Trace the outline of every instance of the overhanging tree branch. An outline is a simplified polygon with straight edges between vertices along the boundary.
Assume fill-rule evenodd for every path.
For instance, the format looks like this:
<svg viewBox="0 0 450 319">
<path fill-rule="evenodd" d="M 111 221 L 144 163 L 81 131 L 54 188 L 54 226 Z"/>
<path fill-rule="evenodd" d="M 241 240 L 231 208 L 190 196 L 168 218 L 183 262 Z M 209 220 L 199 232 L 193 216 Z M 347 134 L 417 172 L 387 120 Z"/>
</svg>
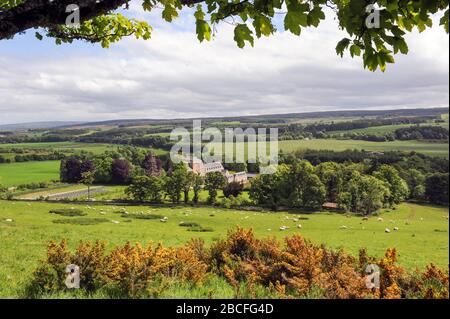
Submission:
<svg viewBox="0 0 450 319">
<path fill-rule="evenodd" d="M 36 27 L 48 28 L 65 23 L 68 13 L 66 13 L 66 7 L 74 2 L 74 0 L 56 0 L 52 2 L 45 0 L 34 0 L 30 1 L 26 1 L 19 5 L 8 10 L 0 12 L 0 40 L 11 38 L 18 33 L 23 32 L 31 28 L 38 28 Z M 80 8 L 81 15 L 80 17 L 82 22 L 93 18 L 99 15 L 105 14 L 114 10 L 127 3 L 130 0 L 110 0 L 98 2 L 95 0 L 78 0 L 77 4 Z"/>
<path fill-rule="evenodd" d="M 64 24 L 67 17 L 66 7 L 71 4 L 76 4 L 79 6 L 81 15 L 80 16 L 81 22 L 89 20 L 100 15 L 109 13 L 128 3 L 131 0 L 105 0 L 101 1 L 93 0 L 56 0 L 52 1 L 46 0 L 25 0 L 24 2 L 12 8 L 0 12 L 0 40 L 12 38 L 17 34 L 25 31 L 31 28 L 49 28 Z M 203 2 L 205 0 L 181 0 L 182 5 L 191 5 Z"/>
</svg>

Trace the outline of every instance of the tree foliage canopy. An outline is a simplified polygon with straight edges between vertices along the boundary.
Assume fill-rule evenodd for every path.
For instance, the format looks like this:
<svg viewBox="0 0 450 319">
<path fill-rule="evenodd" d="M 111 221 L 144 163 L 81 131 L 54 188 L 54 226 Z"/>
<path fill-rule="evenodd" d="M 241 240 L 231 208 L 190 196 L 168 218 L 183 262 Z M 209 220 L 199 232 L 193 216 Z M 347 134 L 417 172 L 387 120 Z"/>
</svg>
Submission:
<svg viewBox="0 0 450 319">
<path fill-rule="evenodd" d="M 255 38 L 273 35 L 279 28 L 300 36 L 303 29 L 317 27 L 326 17 L 326 8 L 333 12 L 339 24 L 339 28 L 349 34 L 336 45 L 336 53 L 342 57 L 346 51 L 353 57 L 358 56 L 362 57 L 365 68 L 374 71 L 379 68 L 384 72 L 388 63 L 394 63 L 393 55 L 399 53 L 408 54 L 408 47 L 404 35 L 416 28 L 421 32 L 433 25 L 432 15 L 439 15 L 440 24 L 449 33 L 449 0 L 139 0 L 144 11 L 161 10 L 161 18 L 169 23 L 177 18 L 184 7 L 194 8 L 197 38 L 202 42 L 211 40 L 216 26 L 223 22 L 234 24 L 234 39 L 240 49 L 249 44 L 253 46 Z M 52 0 L 0 0 L 0 39 L 8 39 L 31 28 L 40 28 L 44 30 L 36 32 L 36 38 L 41 39 L 45 36 L 55 38 L 57 44 L 70 43 L 75 40 L 84 40 L 94 43 L 100 43 L 105 48 L 125 37 L 133 35 L 137 38 L 150 39 L 152 30 L 148 22 L 127 17 L 117 11 L 121 8 L 128 9 L 130 0 Z M 66 9 L 74 2 L 79 6 L 81 24 L 77 27 L 67 26 L 65 22 L 69 14 Z M 375 18 L 374 13 L 379 17 Z"/>
</svg>

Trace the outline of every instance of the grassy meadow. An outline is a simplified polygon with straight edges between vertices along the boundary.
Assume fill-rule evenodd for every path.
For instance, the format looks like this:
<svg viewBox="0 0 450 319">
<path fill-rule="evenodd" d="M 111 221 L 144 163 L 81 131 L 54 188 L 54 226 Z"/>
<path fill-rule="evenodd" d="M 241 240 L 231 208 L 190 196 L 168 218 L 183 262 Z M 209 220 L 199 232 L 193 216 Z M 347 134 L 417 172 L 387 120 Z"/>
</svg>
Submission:
<svg viewBox="0 0 450 319">
<path fill-rule="evenodd" d="M 17 149 L 38 150 L 46 150 L 66 152 L 84 151 L 99 154 L 112 149 L 116 147 L 116 146 L 105 144 L 84 143 L 74 142 L 46 142 L 42 143 L 28 143 L 6 144 L 0 144 L 0 153 L 2 149 L 9 149 L 13 148 Z"/>
<path fill-rule="evenodd" d="M 357 140 L 322 139 L 321 139 L 306 139 L 302 140 L 282 140 L 278 142 L 278 149 L 286 153 L 305 150 L 323 150 L 342 151 L 355 149 L 360 150 L 384 152 L 391 151 L 416 152 L 425 154 L 430 156 L 449 157 L 449 144 L 445 142 L 414 141 L 416 140 L 408 141 L 376 142 Z M 234 154 L 243 154 L 246 159 L 250 150 L 258 150 L 258 142 L 246 142 L 244 143 L 234 143 Z M 206 146 L 217 154 L 221 146 L 219 143 L 211 143 Z M 276 153 L 276 144 L 267 143 L 266 148 L 268 154 L 271 147 Z M 224 151 L 228 145 L 222 145 Z"/>
<path fill-rule="evenodd" d="M 17 185 L 38 182 L 44 182 L 54 180 L 59 180 L 60 161 L 41 161 L 37 162 L 26 162 L 20 163 L 0 164 L 0 184 L 7 187 Z"/>
<path fill-rule="evenodd" d="M 449 261 L 448 208 L 443 208 L 406 203 L 401 205 L 395 210 L 386 210 L 381 213 L 382 221 L 378 221 L 378 217 L 370 217 L 367 222 L 356 216 L 348 217 L 341 214 L 322 212 L 311 214 L 288 212 L 256 212 L 222 209 L 207 207 L 170 207 L 130 206 L 126 207 L 97 205 L 28 202 L 0 201 L 0 232 L 2 240 L 2 248 L 0 252 L 0 297 L 19 297 L 37 264 L 45 255 L 47 243 L 51 240 L 68 239 L 70 247 L 74 248 L 81 240 L 94 241 L 98 239 L 107 241 L 110 249 L 113 245 L 123 244 L 128 241 L 146 243 L 150 241 L 161 242 L 166 246 L 181 245 L 193 237 L 203 238 L 207 244 L 213 240 L 224 236 L 229 229 L 239 226 L 253 229 L 258 237 L 274 236 L 280 239 L 287 235 L 300 234 L 318 244 L 323 243 L 334 249 L 342 248 L 356 256 L 360 247 L 366 247 L 371 255 L 381 256 L 388 247 L 396 247 L 399 253 L 399 264 L 410 270 L 421 268 L 431 262 L 445 268 Z M 72 207 L 81 209 L 88 214 L 84 219 L 102 218 L 101 223 L 92 225 L 84 225 L 77 223 L 77 217 L 67 217 L 50 214 L 49 210 Z M 163 223 L 156 219 L 138 219 L 123 217 L 117 212 L 124 210 L 131 213 L 155 214 L 168 217 L 168 223 Z M 212 228 L 212 232 L 193 232 L 179 226 L 180 222 L 195 222 L 206 228 Z M 280 231 L 279 226 L 290 226 L 288 230 Z M 54 223 L 54 221 L 63 219 L 67 223 Z M 390 228 L 393 232 L 385 234 L 385 228 Z M 393 227 L 399 227 L 399 231 L 393 231 Z M 302 227 L 296 228 L 299 223 Z"/>
<path fill-rule="evenodd" d="M 342 135 L 345 133 L 350 133 L 365 134 L 372 135 L 383 136 L 390 133 L 394 133 L 398 129 L 404 128 L 408 128 L 415 125 L 407 124 L 399 124 L 395 125 L 391 125 L 377 126 L 369 127 L 361 129 L 357 129 L 344 131 L 332 131 L 327 133 L 332 134 Z M 444 128 L 448 130 L 449 129 L 449 125 L 448 121 L 443 123 L 424 123 L 420 126 L 439 126 Z"/>
<path fill-rule="evenodd" d="M 307 140 L 279 141 L 279 148 L 286 153 L 304 149 L 325 150 L 343 151 L 350 149 L 357 149 L 371 151 L 400 151 L 409 152 L 413 151 L 432 156 L 449 156 L 449 143 L 438 143 L 422 141 L 403 141 L 381 142 L 360 141 L 354 140 L 343 140 L 321 139 L 315 139 L 313 140 Z"/>
</svg>

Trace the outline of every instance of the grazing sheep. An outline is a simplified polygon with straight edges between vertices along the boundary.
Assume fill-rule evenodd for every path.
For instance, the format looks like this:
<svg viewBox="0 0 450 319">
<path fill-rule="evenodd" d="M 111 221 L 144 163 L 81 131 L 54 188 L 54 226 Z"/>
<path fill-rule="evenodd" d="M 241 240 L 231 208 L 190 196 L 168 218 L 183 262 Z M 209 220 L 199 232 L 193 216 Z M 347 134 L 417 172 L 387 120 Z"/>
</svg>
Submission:
<svg viewBox="0 0 450 319">
<path fill-rule="evenodd" d="M 167 220 L 163 218 L 164 219 L 160 219 L 160 222 L 165 223 L 167 222 Z"/>
<path fill-rule="evenodd" d="M 303 227 L 301 226 L 303 225 L 299 224 L 298 223 L 297 228 L 301 229 Z"/>
<path fill-rule="evenodd" d="M 13 219 L 7 218 L 9 219 L 5 219 L 5 222 L 13 222 Z"/>
<path fill-rule="evenodd" d="M 278 229 L 280 229 L 280 231 L 288 230 L 290 228 L 286 226 L 282 226 Z"/>
<path fill-rule="evenodd" d="M 294 222 L 298 222 L 300 220 L 298 218 L 294 218 L 292 219 Z"/>
<path fill-rule="evenodd" d="M 120 222 L 115 220 L 112 220 L 112 223 L 117 224 L 121 223 Z"/>
<path fill-rule="evenodd" d="M 383 221 L 383 218 L 379 217 L 377 220 L 380 222 Z"/>
<path fill-rule="evenodd" d="M 340 229 L 347 229 L 348 227 L 344 225 L 340 226 Z"/>
<path fill-rule="evenodd" d="M 400 229 L 398 227 L 394 227 L 394 231 L 398 231 Z"/>
<path fill-rule="evenodd" d="M 270 229 L 267 229 L 267 231 L 271 231 L 273 229 L 268 228 Z"/>
<path fill-rule="evenodd" d="M 388 228 L 386 228 L 385 231 L 385 233 L 389 233 L 392 231 Z"/>
</svg>

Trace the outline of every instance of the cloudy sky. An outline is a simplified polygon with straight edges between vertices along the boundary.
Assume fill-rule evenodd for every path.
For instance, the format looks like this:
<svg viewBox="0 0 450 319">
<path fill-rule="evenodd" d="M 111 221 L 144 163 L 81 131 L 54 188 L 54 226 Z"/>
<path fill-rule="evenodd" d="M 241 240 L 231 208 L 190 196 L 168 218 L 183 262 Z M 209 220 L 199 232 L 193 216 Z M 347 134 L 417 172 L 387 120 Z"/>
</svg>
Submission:
<svg viewBox="0 0 450 319">
<path fill-rule="evenodd" d="M 147 14 L 135 13 L 149 21 L 154 28 L 152 39 L 148 41 L 128 39 L 105 50 L 96 45 L 80 43 L 56 47 L 51 40 L 38 41 L 33 38 L 34 31 L 0 43 L 0 124 L 58 120 L 84 121 L 135 118 L 171 118 L 261 114 L 334 110 L 424 107 L 449 107 L 449 38 L 442 28 L 436 27 L 421 34 L 413 33 L 408 36 L 410 55 L 396 55 L 396 64 L 388 66 L 386 73 L 373 73 L 363 69 L 361 60 L 336 56 L 334 48 L 344 34 L 339 31 L 332 16 L 317 29 L 304 31 L 299 38 L 284 32 L 266 39 L 257 40 L 253 48 L 238 49 L 234 42 L 232 26 L 221 24 L 213 42 L 201 44 L 196 40 L 194 22 L 191 12 L 186 12 L 175 24 L 161 23 L 160 12 Z"/>
</svg>

